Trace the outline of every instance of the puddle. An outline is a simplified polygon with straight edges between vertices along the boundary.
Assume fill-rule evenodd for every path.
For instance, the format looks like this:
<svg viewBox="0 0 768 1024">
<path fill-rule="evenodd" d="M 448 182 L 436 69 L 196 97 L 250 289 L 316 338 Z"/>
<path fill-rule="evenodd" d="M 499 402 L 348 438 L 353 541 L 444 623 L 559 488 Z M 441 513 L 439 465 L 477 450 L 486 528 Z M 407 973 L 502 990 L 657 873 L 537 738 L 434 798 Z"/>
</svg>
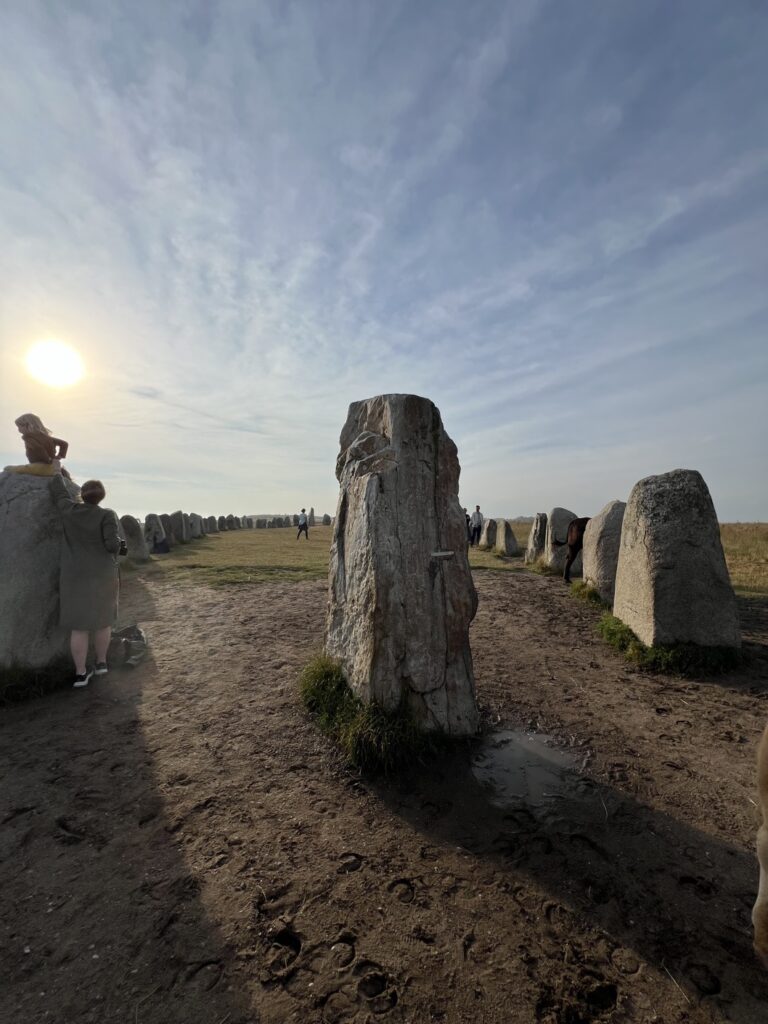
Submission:
<svg viewBox="0 0 768 1024">
<path fill-rule="evenodd" d="M 485 737 L 472 760 L 471 773 L 487 791 L 490 802 L 501 808 L 525 806 L 530 810 L 547 807 L 553 800 L 572 795 L 578 790 L 577 758 L 572 752 L 556 747 L 551 737 L 541 734 L 508 730 L 490 734 Z"/>
</svg>

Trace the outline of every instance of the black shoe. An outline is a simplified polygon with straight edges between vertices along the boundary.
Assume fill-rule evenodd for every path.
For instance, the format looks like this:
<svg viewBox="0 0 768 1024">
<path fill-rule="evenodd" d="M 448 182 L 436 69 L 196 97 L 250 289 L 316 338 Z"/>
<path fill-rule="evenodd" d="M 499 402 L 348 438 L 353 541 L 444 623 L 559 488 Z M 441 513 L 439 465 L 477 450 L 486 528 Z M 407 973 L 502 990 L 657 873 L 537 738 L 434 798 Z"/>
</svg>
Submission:
<svg viewBox="0 0 768 1024">
<path fill-rule="evenodd" d="M 100 663 L 96 663 L 94 671 L 94 675 L 99 676 L 108 674 L 108 667 L 106 662 L 102 662 Z"/>
<path fill-rule="evenodd" d="M 76 674 L 73 686 L 75 688 L 82 688 L 87 686 L 93 674 L 93 670 L 88 670 L 84 673 L 80 674 Z"/>
</svg>

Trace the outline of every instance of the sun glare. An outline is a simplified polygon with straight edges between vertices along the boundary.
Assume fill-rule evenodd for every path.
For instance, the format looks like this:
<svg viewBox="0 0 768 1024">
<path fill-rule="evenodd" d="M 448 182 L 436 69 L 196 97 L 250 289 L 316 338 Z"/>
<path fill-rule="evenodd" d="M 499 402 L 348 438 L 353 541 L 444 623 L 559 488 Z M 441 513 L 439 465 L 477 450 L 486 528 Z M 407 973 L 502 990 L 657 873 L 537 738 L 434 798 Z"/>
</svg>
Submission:
<svg viewBox="0 0 768 1024">
<path fill-rule="evenodd" d="M 83 376 L 84 366 L 80 355 L 70 346 L 58 340 L 45 340 L 37 343 L 28 351 L 25 362 L 27 370 L 34 379 L 50 387 L 57 388 L 65 388 L 76 384 Z"/>
</svg>

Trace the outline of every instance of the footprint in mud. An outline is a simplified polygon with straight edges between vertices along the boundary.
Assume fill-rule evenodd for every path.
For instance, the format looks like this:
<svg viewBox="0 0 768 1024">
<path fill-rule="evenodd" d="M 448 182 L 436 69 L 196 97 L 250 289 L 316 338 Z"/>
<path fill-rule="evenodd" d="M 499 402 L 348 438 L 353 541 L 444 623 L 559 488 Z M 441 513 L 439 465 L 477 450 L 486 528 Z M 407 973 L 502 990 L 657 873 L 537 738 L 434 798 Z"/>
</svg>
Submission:
<svg viewBox="0 0 768 1024">
<path fill-rule="evenodd" d="M 365 859 L 360 855 L 351 851 L 348 851 L 341 854 L 339 858 L 340 863 L 337 869 L 337 873 L 342 874 L 354 872 L 360 869 Z"/>
<path fill-rule="evenodd" d="M 358 1000 L 375 1014 L 380 1015 L 386 1014 L 396 1006 L 399 998 L 397 988 L 381 966 L 372 961 L 361 961 L 355 967 L 353 971 L 354 976 L 358 979 L 356 989 Z"/>
<path fill-rule="evenodd" d="M 409 879 L 405 878 L 399 878 L 391 881 L 387 887 L 387 891 L 402 903 L 409 904 L 413 902 L 415 895 L 415 890 L 413 885 Z"/>
<path fill-rule="evenodd" d="M 330 948 L 330 963 L 335 966 L 337 970 L 344 970 L 355 959 L 356 950 L 353 942 L 351 938 L 339 938 Z"/>
<path fill-rule="evenodd" d="M 269 970 L 273 973 L 279 973 L 289 968 L 300 954 L 302 947 L 302 940 L 291 926 L 285 923 L 278 923 L 267 932 L 267 939 L 270 943 L 267 963 Z"/>
</svg>

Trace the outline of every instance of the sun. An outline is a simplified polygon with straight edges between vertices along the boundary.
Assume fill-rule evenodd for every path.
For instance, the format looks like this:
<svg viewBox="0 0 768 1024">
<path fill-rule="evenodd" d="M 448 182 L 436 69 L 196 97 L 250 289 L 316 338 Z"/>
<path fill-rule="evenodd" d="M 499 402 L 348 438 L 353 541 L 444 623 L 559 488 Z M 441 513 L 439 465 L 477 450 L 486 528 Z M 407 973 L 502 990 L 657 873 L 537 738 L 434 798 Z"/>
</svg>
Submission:
<svg viewBox="0 0 768 1024">
<path fill-rule="evenodd" d="M 77 351 L 65 343 L 58 340 L 51 339 L 38 342 L 27 353 L 25 361 L 27 370 L 32 377 L 41 383 L 54 388 L 67 388 L 77 383 L 84 375 L 84 366 L 81 358 Z"/>
</svg>

